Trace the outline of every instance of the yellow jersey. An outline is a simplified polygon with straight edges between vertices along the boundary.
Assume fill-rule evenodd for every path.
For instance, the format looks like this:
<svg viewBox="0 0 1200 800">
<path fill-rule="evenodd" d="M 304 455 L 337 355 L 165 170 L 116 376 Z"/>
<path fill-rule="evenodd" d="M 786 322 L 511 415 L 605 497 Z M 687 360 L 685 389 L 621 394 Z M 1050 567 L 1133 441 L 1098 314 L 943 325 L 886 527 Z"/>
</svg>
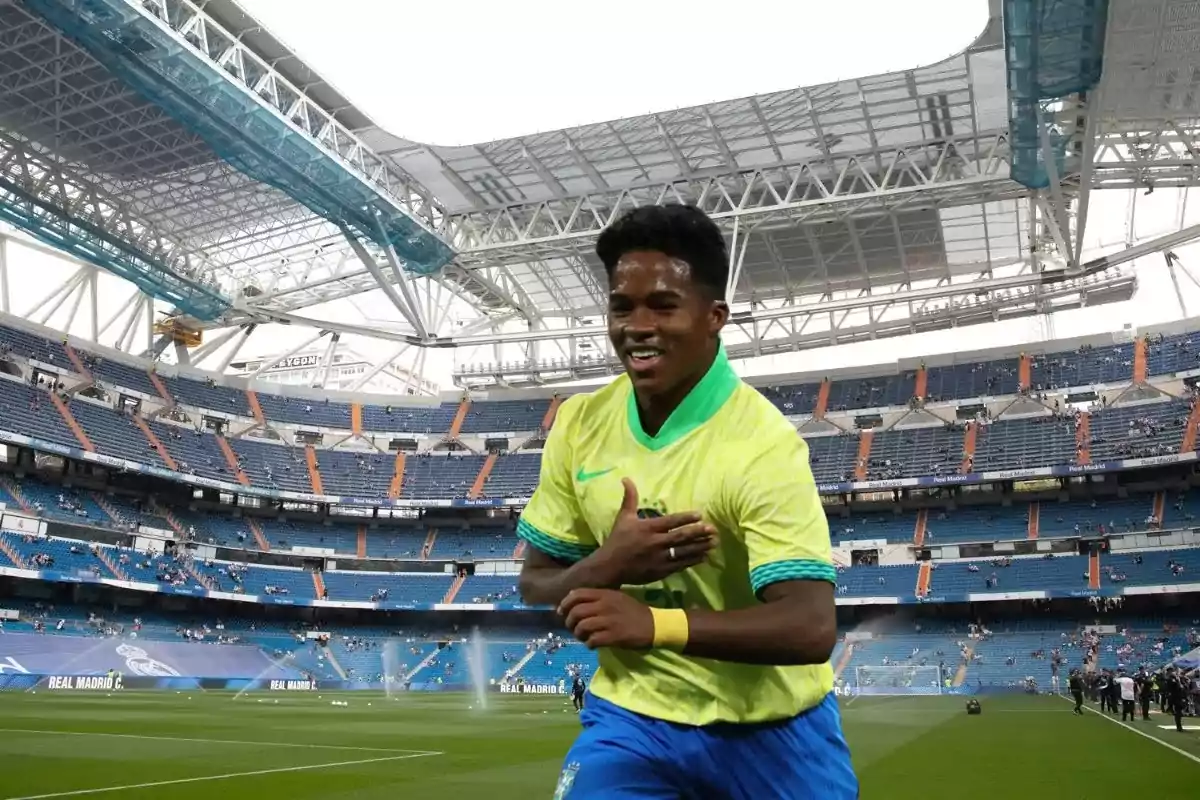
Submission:
<svg viewBox="0 0 1200 800">
<path fill-rule="evenodd" d="M 733 610 L 759 604 L 758 594 L 767 584 L 789 580 L 836 581 L 827 522 L 809 464 L 807 446 L 795 429 L 765 397 L 737 377 L 722 348 L 705 376 L 675 410 L 655 437 L 643 432 L 630 379 L 626 375 L 594 393 L 573 396 L 562 403 L 544 449 L 538 486 L 518 524 L 518 535 L 531 546 L 558 560 L 573 562 L 587 556 L 606 540 L 624 498 L 621 478 L 631 478 L 639 491 L 640 514 L 651 515 L 696 511 L 719 531 L 719 543 L 706 562 L 647 586 L 624 586 L 623 591 L 652 607 Z M 820 703 L 833 688 L 831 665 L 760 666 L 697 658 L 660 648 L 642 652 L 614 648 L 599 649 L 600 668 L 589 686 L 594 694 L 630 711 L 681 724 L 756 723 L 792 717 Z"/>
</svg>

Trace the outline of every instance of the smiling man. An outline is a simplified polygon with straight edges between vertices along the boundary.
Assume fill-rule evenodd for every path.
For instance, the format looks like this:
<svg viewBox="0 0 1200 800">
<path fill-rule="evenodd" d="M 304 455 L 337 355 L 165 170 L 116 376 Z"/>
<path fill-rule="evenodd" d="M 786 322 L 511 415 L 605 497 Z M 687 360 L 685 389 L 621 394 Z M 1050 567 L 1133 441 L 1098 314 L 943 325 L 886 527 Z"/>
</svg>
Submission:
<svg viewBox="0 0 1200 800">
<path fill-rule="evenodd" d="M 730 313 L 725 299 L 729 263 L 723 235 L 701 210 L 687 205 L 637 208 L 606 228 L 596 246 L 610 283 L 609 336 L 627 375 L 591 394 L 574 396 L 562 404 L 544 452 L 539 485 L 519 523 L 518 533 L 529 545 L 520 584 L 526 602 L 556 605 L 573 635 L 599 653 L 600 665 L 581 716 L 584 729 L 566 758 L 556 797 L 583 800 L 694 798 L 698 800 L 853 800 L 857 787 L 833 694 L 829 659 L 837 636 L 829 533 L 802 439 L 775 407 L 733 373 L 719 339 Z"/>
</svg>

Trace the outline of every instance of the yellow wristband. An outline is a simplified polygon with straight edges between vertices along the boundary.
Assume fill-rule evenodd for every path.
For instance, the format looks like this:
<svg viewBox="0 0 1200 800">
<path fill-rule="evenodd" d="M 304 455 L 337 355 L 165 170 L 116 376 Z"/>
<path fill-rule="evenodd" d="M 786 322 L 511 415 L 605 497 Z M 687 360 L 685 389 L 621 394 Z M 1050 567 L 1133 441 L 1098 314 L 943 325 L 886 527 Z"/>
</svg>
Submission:
<svg viewBox="0 0 1200 800">
<path fill-rule="evenodd" d="M 688 617 L 685 611 L 681 609 L 666 609 L 650 608 L 654 625 L 654 632 L 653 647 L 677 650 L 683 650 L 688 643 L 689 633 Z"/>
</svg>

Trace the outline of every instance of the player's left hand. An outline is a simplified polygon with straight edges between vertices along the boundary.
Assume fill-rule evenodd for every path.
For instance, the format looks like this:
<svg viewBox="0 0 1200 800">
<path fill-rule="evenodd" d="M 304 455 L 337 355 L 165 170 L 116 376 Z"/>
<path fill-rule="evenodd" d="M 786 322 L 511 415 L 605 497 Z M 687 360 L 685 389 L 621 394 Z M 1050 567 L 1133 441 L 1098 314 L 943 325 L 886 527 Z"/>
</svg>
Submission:
<svg viewBox="0 0 1200 800">
<path fill-rule="evenodd" d="M 654 639 L 654 621 L 649 607 L 618 590 L 584 588 L 571 591 L 559 606 L 558 612 L 573 635 L 590 649 L 601 647 L 616 647 L 635 650 L 651 649 Z"/>
</svg>

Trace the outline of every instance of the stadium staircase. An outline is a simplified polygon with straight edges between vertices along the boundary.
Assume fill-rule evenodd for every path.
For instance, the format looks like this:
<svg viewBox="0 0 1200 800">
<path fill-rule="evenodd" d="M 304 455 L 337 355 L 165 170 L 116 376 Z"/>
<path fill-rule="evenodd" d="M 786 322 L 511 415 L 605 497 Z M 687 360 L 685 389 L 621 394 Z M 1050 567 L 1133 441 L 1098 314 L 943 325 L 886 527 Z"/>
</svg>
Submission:
<svg viewBox="0 0 1200 800">
<path fill-rule="evenodd" d="M 359 525 L 357 529 L 356 546 L 356 556 L 361 559 L 367 558 L 367 527 L 364 525 Z"/>
<path fill-rule="evenodd" d="M 345 681 L 349 679 L 347 672 L 340 663 L 336 656 L 332 644 L 325 646 L 324 650 L 327 660 L 341 680 Z"/>
<path fill-rule="evenodd" d="M 819 388 L 817 397 L 813 412 L 813 420 L 823 420 L 829 406 L 828 405 L 831 389 L 831 384 L 828 379 L 824 379 L 821 383 Z"/>
<path fill-rule="evenodd" d="M 514 548 L 512 556 L 512 560 L 523 560 L 524 555 L 526 548 L 526 542 L 522 539 L 518 539 L 517 543 Z"/>
<path fill-rule="evenodd" d="M 1039 533 L 1040 511 L 1040 502 L 1034 501 L 1029 504 L 1027 511 L 1027 539 L 1032 540 L 1038 539 Z"/>
<path fill-rule="evenodd" d="M 867 479 L 871 448 L 873 443 L 874 433 L 872 430 L 868 429 L 862 431 L 859 438 L 855 470 L 855 479 L 861 481 Z"/>
<path fill-rule="evenodd" d="M 326 589 L 323 578 L 319 570 L 314 570 L 311 572 L 314 589 L 314 599 L 324 599 Z"/>
<path fill-rule="evenodd" d="M 835 666 L 834 673 L 835 680 L 840 677 L 852 660 L 855 648 L 855 643 L 846 643 L 844 646 Z"/>
<path fill-rule="evenodd" d="M 360 437 L 363 435 L 363 414 L 362 405 L 358 403 L 351 403 L 351 430 L 354 435 Z"/>
<path fill-rule="evenodd" d="M 0 536 L 0 553 L 3 553 L 18 569 L 29 569 L 28 565 L 23 558 L 6 540 L 3 536 Z"/>
<path fill-rule="evenodd" d="M 0 485 L 16 502 L 22 511 L 26 513 L 34 513 L 34 508 L 24 495 L 17 483 L 10 477 L 6 475 L 0 475 Z"/>
<path fill-rule="evenodd" d="M 184 527 L 177 517 L 167 508 L 158 504 L 156 500 L 151 499 L 151 507 L 154 513 L 163 519 L 171 529 L 182 539 L 187 537 L 187 533 Z"/>
<path fill-rule="evenodd" d="M 465 582 L 465 575 L 457 575 L 443 598 L 441 603 L 448 604 L 453 603 L 455 598 Z"/>
<path fill-rule="evenodd" d="M 488 455 L 475 478 L 468 495 L 469 499 L 477 499 L 483 496 L 483 493 L 488 477 L 495 465 L 498 455 L 495 451 L 491 451 Z"/>
<path fill-rule="evenodd" d="M 923 362 L 915 374 L 913 395 L 913 399 L 922 404 L 928 393 L 928 377 L 927 370 Z"/>
<path fill-rule="evenodd" d="M 405 452 L 397 452 L 395 459 L 393 476 L 389 487 L 388 496 L 391 500 L 400 498 L 403 488 L 403 484 L 406 462 L 406 457 Z"/>
<path fill-rule="evenodd" d="M 464 397 L 460 402 L 446 437 L 447 439 L 454 440 L 458 438 L 460 434 L 471 404 L 470 398 Z"/>
<path fill-rule="evenodd" d="M 260 426 L 266 426 L 267 422 L 256 392 L 250 389 L 246 389 L 245 394 L 248 406 L 251 411 L 253 417 Z"/>
<path fill-rule="evenodd" d="M 91 496 L 96 504 L 112 521 L 118 525 L 123 526 L 129 523 L 108 501 L 101 492 L 92 492 Z"/>
<path fill-rule="evenodd" d="M 101 562 L 117 580 L 130 581 L 129 577 L 112 558 L 108 547 L 96 547 L 95 554 Z"/>
<path fill-rule="evenodd" d="M 967 425 L 964 433 L 962 458 L 959 471 L 963 474 L 970 474 L 973 470 L 978 434 L 978 422 L 972 422 Z"/>
<path fill-rule="evenodd" d="M 94 452 L 95 448 L 90 440 L 67 406 L 55 391 L 50 391 L 49 397 L 63 419 L 74 435 L 81 447 L 88 452 Z"/>
<path fill-rule="evenodd" d="M 149 380 L 165 403 L 166 403 L 168 408 L 173 408 L 177 402 L 164 383 L 154 370 L 150 369 L 147 374 Z"/>
<path fill-rule="evenodd" d="M 967 644 L 965 654 L 955 674 L 952 684 L 953 687 L 961 687 L 964 683 L 975 652 L 975 644 Z"/>
<path fill-rule="evenodd" d="M 426 538 L 421 551 L 421 561 L 427 561 L 435 545 L 438 533 L 436 528 L 431 527 L 428 531 Z"/>
<path fill-rule="evenodd" d="M 536 648 L 529 648 L 519 661 L 512 667 L 505 671 L 504 676 L 507 680 L 517 676 L 520 672 L 540 651 Z"/>
<path fill-rule="evenodd" d="M 928 517 L 928 513 L 927 509 L 921 509 L 917 512 L 914 528 L 913 543 L 915 547 L 919 548 L 923 547 L 927 528 Z"/>
<path fill-rule="evenodd" d="M 1089 557 L 1088 584 L 1090 590 L 1099 590 L 1101 587 L 1101 575 L 1100 556 L 1098 552 L 1092 552 Z"/>
<path fill-rule="evenodd" d="M 1018 375 L 1018 389 L 1023 392 L 1028 392 L 1032 385 L 1032 362 L 1031 358 L 1028 354 L 1022 353 L 1019 358 Z"/>
<path fill-rule="evenodd" d="M 1136 385 L 1142 385 L 1146 384 L 1148 376 L 1148 347 L 1146 338 L 1143 336 L 1136 339 L 1134 345 L 1133 372 L 1133 383 Z"/>
<path fill-rule="evenodd" d="M 1153 501 L 1152 512 L 1160 527 L 1163 525 L 1166 506 L 1166 491 L 1160 491 L 1155 493 Z"/>
<path fill-rule="evenodd" d="M 305 447 L 306 460 L 312 491 L 317 495 L 324 495 L 323 483 L 316 451 L 312 444 Z"/>
<path fill-rule="evenodd" d="M 406 673 L 403 679 L 406 682 L 413 680 L 414 677 L 433 662 L 441 652 L 441 648 L 435 647 L 418 662 L 418 664 Z"/>
<path fill-rule="evenodd" d="M 134 414 L 132 418 L 135 423 L 140 429 L 150 445 L 156 450 L 169 469 L 178 471 L 178 466 L 172 455 L 168 452 L 165 446 L 141 416 L 140 414 Z"/>
<path fill-rule="evenodd" d="M 86 384 L 91 386 L 95 381 L 94 377 L 74 348 L 69 343 L 63 342 L 63 349 L 66 353 L 68 358 L 79 375 L 84 378 Z"/>
<path fill-rule="evenodd" d="M 555 421 L 558 409 L 562 401 L 562 396 L 555 394 L 550 403 L 542 419 L 540 430 L 544 433 L 549 433 Z"/>
<path fill-rule="evenodd" d="M 1076 442 L 1077 454 L 1076 463 L 1079 465 L 1087 465 L 1091 463 L 1090 452 L 1091 437 L 1090 436 L 1090 413 L 1086 411 L 1080 412 L 1076 430 Z"/>
<path fill-rule="evenodd" d="M 212 579 L 201 570 L 195 568 L 189 559 L 185 564 L 186 572 L 200 585 L 205 589 L 209 591 L 213 591 L 217 588 Z"/>
<path fill-rule="evenodd" d="M 250 480 L 240 466 L 237 457 L 227 439 L 222 435 L 217 434 L 215 437 L 219 447 L 224 455 L 228 466 L 234 473 L 239 483 L 246 486 L 250 485 Z"/>
<path fill-rule="evenodd" d="M 929 594 L 933 571 L 931 561 L 922 561 L 918 570 L 918 575 L 915 590 L 915 596 L 919 598 L 924 598 Z"/>
<path fill-rule="evenodd" d="M 247 517 L 245 520 L 253 535 L 260 550 L 266 552 L 271 550 L 270 543 L 261 527 L 256 520 Z"/>
<path fill-rule="evenodd" d="M 1188 417 L 1179 451 L 1182 455 L 1196 450 L 1197 429 L 1200 424 L 1200 402 L 1195 402 L 1192 406 Z"/>
</svg>

